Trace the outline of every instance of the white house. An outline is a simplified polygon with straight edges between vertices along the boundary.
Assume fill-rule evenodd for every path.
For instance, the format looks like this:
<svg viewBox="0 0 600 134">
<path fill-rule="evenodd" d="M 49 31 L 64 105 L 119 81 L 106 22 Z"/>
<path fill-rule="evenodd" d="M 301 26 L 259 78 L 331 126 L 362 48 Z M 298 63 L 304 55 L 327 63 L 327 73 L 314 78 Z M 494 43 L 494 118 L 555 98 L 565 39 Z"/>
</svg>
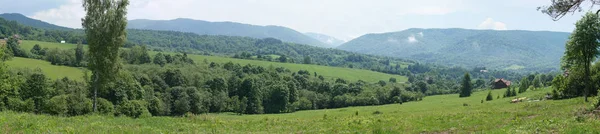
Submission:
<svg viewBox="0 0 600 134">
<path fill-rule="evenodd" d="M 59 42 L 62 44 L 66 43 L 66 41 L 62 40 L 64 41 Z"/>
</svg>

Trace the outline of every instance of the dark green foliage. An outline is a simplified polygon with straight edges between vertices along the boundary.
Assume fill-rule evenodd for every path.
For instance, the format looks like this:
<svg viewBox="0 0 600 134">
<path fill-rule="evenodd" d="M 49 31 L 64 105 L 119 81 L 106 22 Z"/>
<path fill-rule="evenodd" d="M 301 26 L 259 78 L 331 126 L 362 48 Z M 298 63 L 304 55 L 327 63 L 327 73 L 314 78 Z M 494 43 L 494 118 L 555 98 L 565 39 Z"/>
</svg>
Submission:
<svg viewBox="0 0 600 134">
<path fill-rule="evenodd" d="M 147 109 L 147 102 L 140 100 L 134 100 L 130 101 L 125 101 L 119 105 L 117 107 L 117 115 L 122 115 L 130 117 L 137 118 L 147 117 L 151 116 L 148 110 Z"/>
<path fill-rule="evenodd" d="M 157 97 L 153 97 L 150 101 L 149 99 L 148 111 L 154 116 L 161 116 L 168 115 L 170 111 L 165 103 L 161 99 Z"/>
<path fill-rule="evenodd" d="M 79 94 L 69 94 L 71 95 L 67 95 L 67 103 L 69 108 L 68 113 L 70 115 L 82 115 L 87 114 L 93 112 L 93 105 L 92 100 L 83 95 Z"/>
<path fill-rule="evenodd" d="M 489 91 L 487 96 L 486 97 L 486 101 L 490 101 L 494 99 L 493 98 L 491 91 Z"/>
<path fill-rule="evenodd" d="M 9 51 L 9 54 L 14 56 L 17 57 L 23 57 L 27 58 L 28 56 L 28 55 L 23 49 L 19 47 L 19 36 L 15 36 L 17 35 L 9 37 L 7 41 L 6 40 L 6 45 Z"/>
<path fill-rule="evenodd" d="M 85 54 L 84 50 L 85 51 L 82 44 L 80 43 L 78 43 L 76 48 L 75 51 L 75 64 L 79 66 L 83 66 L 82 63 L 84 60 Z"/>
<path fill-rule="evenodd" d="M 156 54 L 153 60 L 153 63 L 156 64 L 161 65 L 159 66 L 164 66 L 167 62 L 164 55 L 161 53 L 157 53 L 159 54 Z"/>
<path fill-rule="evenodd" d="M 471 96 L 472 91 L 473 89 L 470 76 L 469 73 L 465 73 L 461 86 L 460 91 L 459 97 L 467 97 Z"/>
<path fill-rule="evenodd" d="M 114 111 L 114 105 L 109 101 L 103 98 L 98 98 L 97 100 L 98 102 L 97 107 L 98 113 L 106 115 L 113 115 Z"/>
<path fill-rule="evenodd" d="M 390 78 L 389 81 L 391 83 L 396 83 L 397 82 L 396 78 Z"/>
<path fill-rule="evenodd" d="M 383 87 L 384 86 L 386 86 L 386 82 L 382 80 L 381 79 L 378 83 L 379 85 Z"/>
<path fill-rule="evenodd" d="M 50 97 L 51 92 L 48 88 L 48 86 L 46 83 L 46 78 L 44 74 L 40 73 L 34 73 L 27 78 L 25 88 L 21 91 L 23 95 L 21 95 L 23 99 L 33 99 L 33 100 L 35 104 L 35 111 L 38 112 L 42 112 L 46 103 L 46 102 Z"/>
<path fill-rule="evenodd" d="M 61 95 L 59 96 L 55 96 L 51 98 L 48 102 L 46 106 L 46 111 L 44 112 L 54 115 L 67 115 L 69 109 L 67 101 L 67 96 L 65 95 Z"/>
<path fill-rule="evenodd" d="M 531 85 L 528 79 L 529 78 L 524 78 L 520 81 L 519 85 L 519 89 L 518 92 L 521 93 L 526 92 L 530 85 Z"/>
<path fill-rule="evenodd" d="M 283 84 L 277 84 L 267 87 L 267 90 L 271 92 L 268 93 L 268 97 L 265 101 L 264 105 L 264 109 L 265 113 L 276 113 L 285 112 L 288 104 L 289 104 L 289 90 L 287 86 Z"/>
<path fill-rule="evenodd" d="M 181 72 L 181 70 L 177 69 L 168 69 L 167 71 L 162 74 L 162 76 L 161 76 L 166 83 L 167 84 L 171 87 L 182 86 L 186 83 L 186 81 Z"/>
</svg>

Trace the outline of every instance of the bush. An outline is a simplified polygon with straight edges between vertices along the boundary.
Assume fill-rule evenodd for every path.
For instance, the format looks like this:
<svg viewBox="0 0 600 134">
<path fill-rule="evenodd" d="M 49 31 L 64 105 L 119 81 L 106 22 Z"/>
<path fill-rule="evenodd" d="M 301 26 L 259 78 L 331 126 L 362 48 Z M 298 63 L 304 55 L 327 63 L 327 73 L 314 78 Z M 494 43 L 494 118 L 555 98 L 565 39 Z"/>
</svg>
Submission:
<svg viewBox="0 0 600 134">
<path fill-rule="evenodd" d="M 93 108 L 93 104 L 91 100 L 83 95 L 76 95 L 72 94 L 67 96 L 68 110 L 69 111 L 68 114 L 72 116 L 81 115 L 87 114 L 92 112 Z"/>
<path fill-rule="evenodd" d="M 112 115 L 114 112 L 114 105 L 109 101 L 103 98 L 97 98 L 97 112 L 104 115 Z"/>
<path fill-rule="evenodd" d="M 69 111 L 68 107 L 67 96 L 65 95 L 61 95 L 59 96 L 55 96 L 51 98 L 46 106 L 46 112 L 53 115 L 67 115 L 68 111 Z"/>
<path fill-rule="evenodd" d="M 133 100 L 131 101 L 125 101 L 120 104 L 117 109 L 117 115 L 124 115 L 130 117 L 136 118 L 147 117 L 151 116 L 151 115 L 147 108 L 147 104 L 145 101 L 139 100 Z"/>
<path fill-rule="evenodd" d="M 164 115 L 168 115 L 169 111 L 167 106 L 162 100 L 157 97 L 153 97 L 153 99 L 151 99 L 148 106 L 148 110 L 151 114 L 155 116 Z"/>
<path fill-rule="evenodd" d="M 313 105 L 311 101 L 306 98 L 303 97 L 299 99 L 300 100 L 295 103 L 298 103 L 298 109 L 301 110 L 309 110 L 313 108 Z"/>
<path fill-rule="evenodd" d="M 35 104 L 33 100 L 31 99 L 27 99 L 29 100 L 24 101 L 18 98 L 9 98 L 8 97 L 6 106 L 8 110 L 16 111 L 21 112 L 33 112 L 35 109 Z"/>
<path fill-rule="evenodd" d="M 490 101 L 494 99 L 493 98 L 491 91 L 489 91 L 487 97 L 486 96 L 486 101 Z"/>
</svg>

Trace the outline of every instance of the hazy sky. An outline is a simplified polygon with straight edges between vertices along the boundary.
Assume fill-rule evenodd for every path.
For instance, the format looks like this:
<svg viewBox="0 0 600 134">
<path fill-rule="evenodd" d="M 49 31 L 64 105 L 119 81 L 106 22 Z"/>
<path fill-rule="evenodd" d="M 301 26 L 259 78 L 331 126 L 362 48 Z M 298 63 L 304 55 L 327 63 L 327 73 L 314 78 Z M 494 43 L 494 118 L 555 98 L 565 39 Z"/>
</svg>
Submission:
<svg viewBox="0 0 600 134">
<path fill-rule="evenodd" d="M 553 21 L 547 16 L 536 10 L 538 6 L 550 4 L 550 0 L 130 0 L 128 19 L 156 19 L 160 20 L 180 18 L 188 18 L 211 21 L 231 21 L 259 25 L 276 25 L 288 27 L 303 32 L 313 32 L 327 34 L 344 40 L 348 40 L 369 33 L 378 33 L 404 30 L 410 28 L 456 28 L 510 30 L 539 30 L 571 32 L 574 28 L 573 24 L 580 18 L 583 13 L 570 14 L 558 21 Z M 80 0 L 0 0 L 0 2 L 10 5 L 0 6 L 0 13 L 21 13 L 27 16 L 63 26 L 77 28 L 81 27 L 80 19 L 85 15 Z"/>
</svg>

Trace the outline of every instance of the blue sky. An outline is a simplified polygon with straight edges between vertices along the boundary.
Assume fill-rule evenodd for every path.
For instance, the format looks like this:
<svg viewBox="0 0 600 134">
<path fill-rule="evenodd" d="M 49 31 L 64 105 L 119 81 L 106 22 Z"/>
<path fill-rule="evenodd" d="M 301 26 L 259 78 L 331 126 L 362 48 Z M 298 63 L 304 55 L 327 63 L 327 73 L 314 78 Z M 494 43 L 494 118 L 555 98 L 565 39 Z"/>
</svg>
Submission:
<svg viewBox="0 0 600 134">
<path fill-rule="evenodd" d="M 313 32 L 327 34 L 344 40 L 348 40 L 369 33 L 378 33 L 404 30 L 410 28 L 457 28 L 478 29 L 556 31 L 571 32 L 574 28 L 573 24 L 580 18 L 583 13 L 570 14 L 558 21 L 553 20 L 535 9 L 539 6 L 550 4 L 550 0 L 434 0 L 422 0 L 418 1 L 412 0 L 130 0 L 128 19 L 155 19 L 160 20 L 180 18 L 188 18 L 211 21 L 231 21 L 259 25 L 278 25 L 292 28 L 301 32 Z M 0 3 L 9 3 L 11 6 L 0 6 L 0 13 L 21 13 L 27 16 L 63 26 L 78 28 L 81 27 L 80 19 L 85 15 L 81 5 L 81 0 L 0 0 Z M 586 6 L 585 9 L 597 9 Z"/>
</svg>

